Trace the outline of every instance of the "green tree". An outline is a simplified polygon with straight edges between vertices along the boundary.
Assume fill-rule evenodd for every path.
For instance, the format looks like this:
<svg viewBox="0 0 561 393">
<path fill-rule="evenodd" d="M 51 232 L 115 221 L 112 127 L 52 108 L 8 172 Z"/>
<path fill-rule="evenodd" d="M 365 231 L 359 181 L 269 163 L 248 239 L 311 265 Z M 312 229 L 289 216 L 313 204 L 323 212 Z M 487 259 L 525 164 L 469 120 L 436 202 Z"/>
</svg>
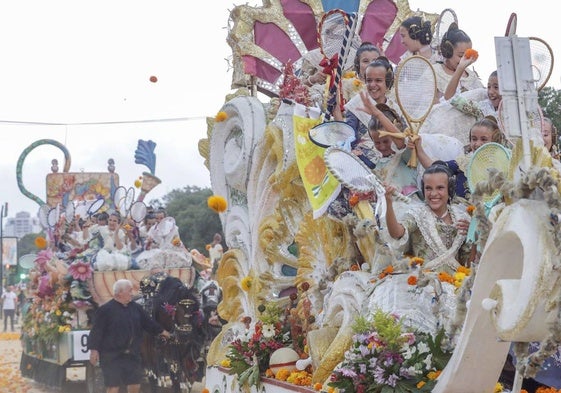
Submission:
<svg viewBox="0 0 561 393">
<path fill-rule="evenodd" d="M 45 235 L 42 231 L 41 233 L 30 233 L 25 235 L 20 239 L 18 241 L 18 257 L 28 254 L 35 254 L 39 251 L 35 244 L 35 239 L 39 236 L 45 237 Z"/>
<path fill-rule="evenodd" d="M 211 188 L 202 188 L 195 186 L 188 186 L 181 189 L 176 189 L 171 191 L 162 198 L 168 215 L 174 218 L 179 229 L 179 233 L 182 240 L 186 247 L 190 249 L 196 249 L 208 256 L 204 246 L 211 243 L 215 233 L 222 233 L 222 228 L 219 216 L 207 206 L 207 198 L 213 194 Z"/>
<path fill-rule="evenodd" d="M 561 108 L 561 90 L 557 90 L 551 87 L 544 87 L 538 94 L 538 102 L 545 116 L 551 119 L 557 130 L 561 130 L 561 111 L 558 110 Z M 557 141 L 555 141 L 559 146 L 559 139 L 560 135 L 558 135 Z"/>
</svg>

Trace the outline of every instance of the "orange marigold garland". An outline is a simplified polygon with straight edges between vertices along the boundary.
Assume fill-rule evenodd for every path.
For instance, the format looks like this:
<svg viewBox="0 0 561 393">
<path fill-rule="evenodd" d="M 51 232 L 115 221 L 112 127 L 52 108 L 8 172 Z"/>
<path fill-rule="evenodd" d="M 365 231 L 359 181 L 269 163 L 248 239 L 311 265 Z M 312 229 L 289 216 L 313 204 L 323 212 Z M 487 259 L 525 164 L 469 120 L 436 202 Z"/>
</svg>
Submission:
<svg viewBox="0 0 561 393">
<path fill-rule="evenodd" d="M 212 209 L 214 211 L 218 213 L 221 213 L 227 210 L 227 202 L 225 198 L 221 196 L 215 195 L 208 197 L 207 203 L 208 207 Z"/>
<path fill-rule="evenodd" d="M 413 276 L 409 276 L 407 281 L 408 285 L 413 285 L 411 286 L 417 285 L 417 281 L 418 281 L 417 277 L 412 275 Z"/>
</svg>

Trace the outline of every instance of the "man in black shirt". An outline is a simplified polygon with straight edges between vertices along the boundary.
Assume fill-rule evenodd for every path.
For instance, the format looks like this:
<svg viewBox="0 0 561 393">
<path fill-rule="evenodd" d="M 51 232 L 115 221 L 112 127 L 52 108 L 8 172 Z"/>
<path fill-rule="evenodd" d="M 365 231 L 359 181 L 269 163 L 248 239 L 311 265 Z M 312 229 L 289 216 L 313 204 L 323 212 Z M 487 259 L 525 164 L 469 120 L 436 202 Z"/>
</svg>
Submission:
<svg viewBox="0 0 561 393">
<path fill-rule="evenodd" d="M 122 279 L 116 281 L 113 287 L 113 299 L 102 305 L 95 313 L 92 328 L 89 335 L 88 344 L 90 351 L 90 362 L 95 366 L 99 361 L 103 374 L 107 393 L 118 393 L 120 386 L 126 385 L 129 393 L 139 393 L 140 385 L 144 372 L 142 368 L 140 350 L 143 338 L 143 330 L 152 335 L 160 335 L 168 339 L 170 334 L 148 315 L 140 305 L 132 301 L 132 283 L 128 280 Z"/>
</svg>

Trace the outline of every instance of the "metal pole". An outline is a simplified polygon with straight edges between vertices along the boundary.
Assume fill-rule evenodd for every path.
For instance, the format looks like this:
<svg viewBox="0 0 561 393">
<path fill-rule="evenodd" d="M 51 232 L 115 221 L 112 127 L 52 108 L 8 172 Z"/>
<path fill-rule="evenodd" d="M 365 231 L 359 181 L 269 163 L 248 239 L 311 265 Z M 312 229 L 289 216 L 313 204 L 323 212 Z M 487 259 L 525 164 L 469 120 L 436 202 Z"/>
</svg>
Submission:
<svg viewBox="0 0 561 393">
<path fill-rule="evenodd" d="M 3 254 L 3 218 L 7 216 L 8 207 L 8 203 L 4 203 L 1 207 L 0 212 L 0 296 L 2 295 L 3 291 L 3 284 L 4 280 L 3 273 L 4 269 Z"/>
</svg>

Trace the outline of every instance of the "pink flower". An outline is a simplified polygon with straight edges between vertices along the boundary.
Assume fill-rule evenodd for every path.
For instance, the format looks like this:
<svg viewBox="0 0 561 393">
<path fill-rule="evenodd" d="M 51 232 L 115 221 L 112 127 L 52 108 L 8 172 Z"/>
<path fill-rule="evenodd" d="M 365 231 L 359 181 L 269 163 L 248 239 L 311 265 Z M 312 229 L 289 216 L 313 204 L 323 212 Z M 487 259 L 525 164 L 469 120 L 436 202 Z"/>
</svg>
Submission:
<svg viewBox="0 0 561 393">
<path fill-rule="evenodd" d="M 45 266 L 53 257 L 53 253 L 51 249 L 45 249 L 38 252 L 36 257 L 35 262 L 38 267 L 40 272 L 45 272 L 46 270 Z"/>
<path fill-rule="evenodd" d="M 90 264 L 83 261 L 79 260 L 75 261 L 69 266 L 68 271 L 72 276 L 76 280 L 85 281 L 90 278 L 92 274 L 92 270 Z"/>
</svg>

